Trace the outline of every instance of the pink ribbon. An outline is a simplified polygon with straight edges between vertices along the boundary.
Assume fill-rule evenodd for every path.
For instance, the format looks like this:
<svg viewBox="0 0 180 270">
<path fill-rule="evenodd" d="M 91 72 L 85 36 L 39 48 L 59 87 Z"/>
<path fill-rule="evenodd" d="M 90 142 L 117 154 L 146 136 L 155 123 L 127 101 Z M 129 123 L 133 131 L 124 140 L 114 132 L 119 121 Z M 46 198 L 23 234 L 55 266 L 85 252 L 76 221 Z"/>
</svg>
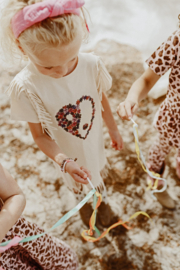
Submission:
<svg viewBox="0 0 180 270">
<path fill-rule="evenodd" d="M 9 244 L 4 247 L 2 246 L 0 246 L 0 253 L 2 253 L 9 249 L 10 248 L 14 246 L 18 245 L 18 243 L 24 238 L 21 238 L 17 236 L 15 237 L 11 240 Z M 1 270 L 1 267 L 0 269 Z"/>
<path fill-rule="evenodd" d="M 74 14 L 79 16 L 80 12 L 79 8 L 80 8 L 85 4 L 84 0 L 46 0 L 42 2 L 27 6 L 21 10 L 13 17 L 12 22 L 12 30 L 16 39 L 17 39 L 22 32 L 36 23 L 40 22 L 44 20 L 49 17 L 54 17 L 65 14 L 69 13 Z"/>
</svg>

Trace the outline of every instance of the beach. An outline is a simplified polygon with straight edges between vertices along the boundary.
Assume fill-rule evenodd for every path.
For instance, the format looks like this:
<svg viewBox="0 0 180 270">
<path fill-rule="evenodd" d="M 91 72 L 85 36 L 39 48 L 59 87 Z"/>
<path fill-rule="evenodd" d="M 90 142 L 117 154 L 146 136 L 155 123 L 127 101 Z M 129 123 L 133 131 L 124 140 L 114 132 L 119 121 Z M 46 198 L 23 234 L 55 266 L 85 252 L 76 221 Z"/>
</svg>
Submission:
<svg viewBox="0 0 180 270">
<path fill-rule="evenodd" d="M 105 180 L 110 205 L 117 216 L 124 221 L 128 220 L 130 216 L 139 211 L 144 211 L 150 216 L 151 220 L 141 215 L 127 224 L 133 229 L 128 230 L 121 226 L 114 229 L 103 239 L 93 244 L 85 241 L 81 236 L 81 232 L 87 228 L 81 221 L 79 213 L 77 213 L 65 223 L 53 231 L 53 235 L 67 242 L 77 253 L 79 260 L 79 270 L 180 270 L 180 201 L 180 181 L 176 175 L 176 165 L 175 160 L 176 150 L 172 149 L 166 160 L 166 168 L 164 176 L 168 182 L 168 191 L 176 203 L 176 209 L 171 211 L 164 208 L 152 198 L 151 193 L 147 191 L 146 174 L 137 159 L 133 131 L 132 121 L 123 121 L 117 116 L 116 109 L 119 103 L 124 100 L 132 84 L 144 71 L 146 67 L 143 61 L 177 28 L 178 18 L 178 11 L 180 14 L 180 3 L 176 0 L 169 1 L 165 0 L 140 0 L 130 1 L 114 0 L 110 1 L 104 0 L 86 0 L 86 6 L 90 13 L 92 21 L 89 25 L 90 29 L 89 43 L 83 45 L 82 51 L 91 51 L 101 56 L 113 79 L 113 86 L 107 93 L 113 113 L 124 142 L 124 148 L 121 152 L 111 149 L 110 140 L 106 126 L 103 126 L 104 141 L 106 154 L 110 167 L 109 175 Z M 33 140 L 26 122 L 17 122 L 10 120 L 10 103 L 9 98 L 5 93 L 11 81 L 21 68 L 16 66 L 10 70 L 0 60 L 0 162 L 15 178 L 26 196 L 27 202 L 24 215 L 29 221 L 35 222 L 46 230 L 53 226 L 58 220 L 76 205 L 74 196 L 64 184 L 62 179 L 58 177 L 52 161 L 41 152 Z M 147 161 L 148 150 L 155 140 L 157 133 L 152 124 L 156 112 L 166 96 L 162 96 L 156 99 L 149 97 L 142 101 L 134 121 L 138 124 L 140 147 Z M 166 89 L 167 77 L 156 89 Z M 99 228 L 102 233 L 104 228 Z"/>
</svg>

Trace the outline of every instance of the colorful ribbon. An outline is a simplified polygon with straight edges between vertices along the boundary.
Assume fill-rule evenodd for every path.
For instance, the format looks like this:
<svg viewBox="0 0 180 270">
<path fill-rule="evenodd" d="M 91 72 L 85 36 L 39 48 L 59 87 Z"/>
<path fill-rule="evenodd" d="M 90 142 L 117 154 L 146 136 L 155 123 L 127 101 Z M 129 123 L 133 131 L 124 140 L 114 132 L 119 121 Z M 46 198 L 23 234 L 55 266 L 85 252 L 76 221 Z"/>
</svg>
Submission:
<svg viewBox="0 0 180 270">
<path fill-rule="evenodd" d="M 89 222 L 90 228 L 89 230 L 84 230 L 81 235 L 87 241 L 91 242 L 95 242 L 101 239 L 107 235 L 110 230 L 120 225 L 124 226 L 127 229 L 132 229 L 125 224 L 126 223 L 130 221 L 130 220 L 135 218 L 141 214 L 149 218 L 150 219 L 149 215 L 146 213 L 142 211 L 137 212 L 130 217 L 127 221 L 122 221 L 120 220 L 116 223 L 111 226 L 101 234 L 95 225 L 96 224 L 96 220 L 97 210 L 100 205 L 102 201 L 102 197 L 101 194 L 96 191 L 92 183 L 88 177 L 89 184 L 91 185 L 92 189 L 80 203 L 65 215 L 51 228 L 45 232 L 41 234 L 36 235 L 24 238 L 23 239 L 16 237 L 9 241 L 1 243 L 0 246 L 0 253 L 1 253 L 13 246 L 14 246 L 20 243 L 23 243 L 37 239 L 42 236 L 53 230 L 62 224 L 66 221 L 84 206 L 84 205 L 94 194 L 94 200 L 93 202 L 94 210 Z M 157 193 L 162 192 L 166 189 L 167 185 L 167 184 L 166 180 L 158 176 L 160 175 L 152 172 L 147 168 L 145 160 L 139 146 L 138 133 L 138 126 L 131 117 L 131 121 L 133 122 L 133 131 L 135 139 L 135 144 L 137 156 L 140 163 L 144 171 L 149 174 L 152 178 L 156 179 L 154 186 L 150 183 L 148 189 L 154 189 L 151 191 L 153 198 L 157 198 L 153 195 L 156 191 Z M 158 182 L 158 180 L 163 180 L 165 183 L 164 187 L 160 190 L 157 190 Z M 98 238 L 93 237 L 94 231 L 98 234 Z"/>
<path fill-rule="evenodd" d="M 157 200 L 157 199 L 154 195 L 154 193 L 160 193 L 166 190 L 167 186 L 167 182 L 166 179 L 160 177 L 160 175 L 149 170 L 147 167 L 144 156 L 143 155 L 139 145 L 138 132 L 138 126 L 132 118 L 129 119 L 133 122 L 133 131 L 135 139 L 135 145 L 137 156 L 138 159 L 144 171 L 151 177 L 155 179 L 156 179 L 154 185 L 155 186 L 153 186 L 151 181 L 149 181 L 147 190 L 151 189 L 151 194 L 154 199 Z M 157 188 L 158 186 L 158 182 L 159 180 L 163 180 L 164 181 L 164 185 L 162 189 L 158 190 Z"/>
<path fill-rule="evenodd" d="M 95 194 L 96 190 L 94 189 L 92 189 L 80 203 L 66 214 L 51 228 L 47 230 L 48 231 L 41 234 L 36 235 L 24 238 L 17 242 L 16 243 L 16 244 L 23 243 L 35 240 L 44 235 L 53 230 L 62 224 L 66 221 L 78 211 L 82 208 L 87 201 Z M 15 242 L 15 238 L 14 238 L 11 240 L 7 241 L 0 244 L 0 248 L 2 247 L 6 247 L 6 249 L 5 250 L 1 249 L 3 250 L 0 249 L 0 253 L 1 253 L 13 246 Z M 17 241 L 17 238 L 16 239 Z"/>
<path fill-rule="evenodd" d="M 16 236 L 16 237 L 12 239 L 12 241 L 5 246 L 0 246 L 0 253 L 2 253 L 7 250 L 13 246 L 15 246 L 19 244 L 19 242 L 23 239 L 21 238 Z"/>
<path fill-rule="evenodd" d="M 96 191 L 96 192 L 94 195 L 95 200 L 94 201 L 96 204 L 94 208 L 94 210 L 89 223 L 90 229 L 88 230 L 84 230 L 81 234 L 84 239 L 89 242 L 94 242 L 98 241 L 103 238 L 108 234 L 110 230 L 120 225 L 124 226 L 125 228 L 129 230 L 133 228 L 128 227 L 125 223 L 129 222 L 130 220 L 135 218 L 141 214 L 149 218 L 150 219 L 149 215 L 146 213 L 142 211 L 137 212 L 130 217 L 127 221 L 122 221 L 120 220 L 116 223 L 111 226 L 101 234 L 100 233 L 98 229 L 97 229 L 95 225 L 96 221 L 96 212 L 102 201 L 102 197 L 101 194 Z M 97 232 L 98 236 L 98 238 L 93 237 L 94 231 Z"/>
</svg>

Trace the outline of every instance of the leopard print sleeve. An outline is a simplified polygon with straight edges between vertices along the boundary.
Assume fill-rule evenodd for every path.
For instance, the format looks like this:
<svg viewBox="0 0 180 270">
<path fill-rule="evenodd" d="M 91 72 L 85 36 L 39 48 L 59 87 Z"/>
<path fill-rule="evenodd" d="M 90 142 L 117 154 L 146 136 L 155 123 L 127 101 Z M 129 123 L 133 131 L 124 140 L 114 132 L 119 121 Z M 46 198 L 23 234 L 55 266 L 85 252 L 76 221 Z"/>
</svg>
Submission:
<svg viewBox="0 0 180 270">
<path fill-rule="evenodd" d="M 177 30 L 166 40 L 168 41 L 163 42 L 161 46 L 146 60 L 146 62 L 151 69 L 158 75 L 161 76 L 165 74 L 171 67 L 173 67 L 178 57 L 178 52 L 180 44 L 180 31 L 178 30 Z"/>
</svg>

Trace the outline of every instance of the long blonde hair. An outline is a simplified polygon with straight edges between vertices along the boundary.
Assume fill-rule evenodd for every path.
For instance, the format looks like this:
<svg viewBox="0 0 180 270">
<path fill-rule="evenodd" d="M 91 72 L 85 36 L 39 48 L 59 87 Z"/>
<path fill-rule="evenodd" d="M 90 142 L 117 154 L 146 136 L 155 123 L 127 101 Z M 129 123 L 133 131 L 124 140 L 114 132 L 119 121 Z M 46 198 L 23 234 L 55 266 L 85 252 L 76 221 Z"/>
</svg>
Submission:
<svg viewBox="0 0 180 270">
<path fill-rule="evenodd" d="M 1 46 L 6 57 L 10 59 L 11 61 L 15 58 L 24 56 L 19 46 L 26 52 L 30 54 L 34 52 L 39 52 L 47 48 L 52 47 L 57 47 L 58 45 L 67 44 L 72 41 L 76 36 L 81 26 L 83 31 L 83 40 L 86 40 L 88 36 L 88 31 L 86 25 L 86 20 L 85 11 L 82 7 L 81 10 L 82 16 L 78 16 L 73 14 L 67 14 L 60 16 L 52 18 L 48 18 L 41 22 L 34 25 L 27 29 L 21 34 L 17 40 L 14 36 L 11 26 L 11 21 L 14 15 L 19 11 L 28 5 L 35 4 L 44 0 L 9 0 L 5 7 L 1 10 L 0 29 L 0 40 Z"/>
</svg>

